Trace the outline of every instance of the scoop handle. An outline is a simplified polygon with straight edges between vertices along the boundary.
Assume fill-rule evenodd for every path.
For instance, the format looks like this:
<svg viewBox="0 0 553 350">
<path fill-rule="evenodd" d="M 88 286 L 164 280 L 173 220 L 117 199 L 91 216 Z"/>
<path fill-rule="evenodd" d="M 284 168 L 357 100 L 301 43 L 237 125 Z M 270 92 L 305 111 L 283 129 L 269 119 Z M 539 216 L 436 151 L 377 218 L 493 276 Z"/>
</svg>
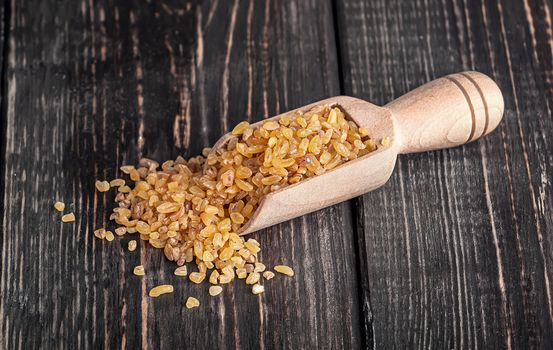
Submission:
<svg viewBox="0 0 553 350">
<path fill-rule="evenodd" d="M 502 118 L 504 109 L 504 103 L 501 91 L 495 82 L 487 76 L 478 72 L 468 71 L 450 75 L 434 80 L 411 91 L 386 105 L 395 118 L 399 131 L 400 153 L 414 153 L 458 146 L 475 140 L 487 134 L 496 128 Z"/>
</svg>

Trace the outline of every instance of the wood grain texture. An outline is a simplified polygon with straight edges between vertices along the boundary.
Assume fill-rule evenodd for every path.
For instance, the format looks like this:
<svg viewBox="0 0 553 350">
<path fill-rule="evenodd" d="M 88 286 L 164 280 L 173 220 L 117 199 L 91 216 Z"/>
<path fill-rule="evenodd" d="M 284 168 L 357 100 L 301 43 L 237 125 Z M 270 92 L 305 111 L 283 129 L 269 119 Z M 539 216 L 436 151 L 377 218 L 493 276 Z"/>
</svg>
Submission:
<svg viewBox="0 0 553 350">
<path fill-rule="evenodd" d="M 258 298 L 242 283 L 231 284 L 218 299 L 207 297 L 207 285 L 194 286 L 171 275 L 175 266 L 166 262 L 160 251 L 141 246 L 134 254 L 125 250 L 128 237 L 109 244 L 93 239 L 92 229 L 105 225 L 112 197 L 93 192 L 95 178 L 115 178 L 122 163 L 136 163 L 140 155 L 162 160 L 182 154 L 188 156 L 197 154 L 241 119 L 257 120 L 340 92 L 330 3 L 317 1 L 223 1 L 201 2 L 167 1 L 14 1 L 9 5 L 11 22 L 5 117 L 7 121 L 3 173 L 5 183 L 0 293 L 0 348 L 147 348 L 151 349 L 196 348 L 357 348 L 361 346 L 359 301 L 350 205 L 345 203 L 254 234 L 265 248 L 261 258 L 269 267 L 282 262 L 295 268 L 296 278 L 277 277 L 266 284 L 267 292 Z M 56 200 L 64 200 L 77 216 L 77 222 L 63 225 L 51 205 Z M 175 284 L 175 294 L 152 300 L 145 296 L 151 287 L 162 282 Z M 190 312 L 182 306 L 188 295 L 199 297 L 203 306 Z M 148 275 L 143 280 L 132 275 L 133 266 L 144 263 Z"/>
<path fill-rule="evenodd" d="M 337 3 L 337 12 L 344 92 L 377 103 L 384 103 L 422 83 L 438 76 L 464 69 L 473 69 L 489 74 L 497 81 L 505 97 L 505 118 L 497 130 L 476 143 L 450 150 L 399 157 L 394 175 L 386 186 L 359 199 L 357 222 L 361 229 L 359 254 L 367 271 L 361 284 L 370 287 L 362 296 L 362 303 L 370 302 L 370 313 L 375 323 L 364 326 L 374 335 L 374 348 L 552 348 L 553 318 L 551 293 L 553 277 L 552 155 L 553 121 L 551 110 L 551 23 L 552 3 L 547 1 L 367 1 L 345 0 Z"/>
<path fill-rule="evenodd" d="M 549 0 L 413 0 L 253 1 L 107 0 L 7 0 L 0 3 L 1 139 L 0 348 L 129 348 L 481 348 L 553 348 L 553 207 L 551 175 L 553 171 L 553 3 Z M 400 157 L 389 183 L 379 191 L 253 234 L 266 248 L 261 258 L 270 266 L 281 262 L 295 267 L 295 279 L 274 278 L 261 298 L 254 297 L 241 282 L 228 287 L 220 298 L 207 298 L 207 285 L 193 286 L 175 277 L 161 253 L 142 246 L 132 254 L 124 250 L 129 237 L 107 244 L 93 239 L 92 230 L 105 224 L 112 198 L 94 193 L 93 180 L 117 175 L 120 164 L 136 162 L 141 155 L 159 159 L 197 154 L 242 119 L 256 121 L 333 95 L 348 94 L 382 105 L 425 82 L 442 75 L 468 69 L 481 71 L 496 79 L 505 97 L 505 117 L 499 128 L 484 139 L 461 148 Z M 65 201 L 78 217 L 74 224 L 61 224 L 52 204 L 56 199 Z M 175 295 L 150 300 L 146 295 L 149 288 L 164 281 L 176 285 Z M 190 312 L 182 307 L 188 295 L 200 297 L 201 308 Z M 148 276 L 140 280 L 130 273 L 137 264 L 145 264 Z"/>
</svg>

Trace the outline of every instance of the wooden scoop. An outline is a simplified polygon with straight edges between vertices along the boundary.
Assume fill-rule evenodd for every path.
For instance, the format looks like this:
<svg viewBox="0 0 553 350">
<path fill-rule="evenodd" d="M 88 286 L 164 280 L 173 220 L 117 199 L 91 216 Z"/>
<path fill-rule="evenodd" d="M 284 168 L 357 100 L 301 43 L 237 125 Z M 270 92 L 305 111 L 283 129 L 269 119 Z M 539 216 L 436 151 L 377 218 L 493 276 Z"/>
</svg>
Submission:
<svg viewBox="0 0 553 350">
<path fill-rule="evenodd" d="M 262 199 L 251 219 L 240 229 L 241 236 L 261 229 L 352 198 L 382 186 L 390 177 L 398 154 L 421 152 L 459 146 L 475 140 L 494 130 L 502 119 L 504 104 L 501 91 L 493 80 L 481 73 L 469 71 L 450 75 L 437 79 L 420 87 L 381 107 L 357 98 L 342 96 L 326 99 L 274 117 L 269 119 L 277 120 L 284 115 L 299 110 L 308 111 L 316 105 L 326 104 L 339 106 L 351 120 L 368 130 L 371 138 L 378 141 L 388 136 L 390 143 L 386 146 L 379 145 L 377 150 L 359 158 L 347 162 L 324 174 L 308 178 L 297 183 L 268 194 Z M 223 146 L 233 135 L 227 134 L 216 143 L 213 150 Z M 258 126 L 268 120 L 264 120 L 252 126 Z"/>
</svg>

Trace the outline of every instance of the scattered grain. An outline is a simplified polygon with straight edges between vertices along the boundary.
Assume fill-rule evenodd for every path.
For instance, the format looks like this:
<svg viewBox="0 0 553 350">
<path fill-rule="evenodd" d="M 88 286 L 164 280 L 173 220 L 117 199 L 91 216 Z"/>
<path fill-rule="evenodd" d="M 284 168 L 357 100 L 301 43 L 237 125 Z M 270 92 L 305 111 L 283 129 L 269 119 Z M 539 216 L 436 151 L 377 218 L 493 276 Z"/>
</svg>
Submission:
<svg viewBox="0 0 553 350">
<path fill-rule="evenodd" d="M 130 165 L 123 165 L 125 166 L 121 166 L 120 169 L 123 173 L 128 174 L 134 169 L 134 166 Z"/>
<path fill-rule="evenodd" d="M 220 286 L 211 286 L 209 289 L 209 293 L 211 296 L 215 296 L 219 295 L 222 291 L 224 289 Z"/>
<path fill-rule="evenodd" d="M 137 243 L 136 240 L 132 240 L 128 242 L 128 250 L 131 252 L 135 251 L 137 247 Z"/>
<path fill-rule="evenodd" d="M 273 279 L 272 278 L 276 275 L 271 271 L 266 271 L 263 273 L 263 277 L 267 280 Z"/>
<path fill-rule="evenodd" d="M 153 288 L 149 291 L 149 296 L 152 297 L 157 297 L 163 294 L 171 293 L 175 290 L 174 289 L 172 285 L 160 285 Z"/>
<path fill-rule="evenodd" d="M 251 272 L 246 279 L 246 284 L 256 284 L 260 279 L 260 274 L 256 272 Z"/>
<path fill-rule="evenodd" d="M 71 222 L 75 221 L 75 217 L 74 213 L 69 213 L 62 216 L 61 221 L 65 223 L 70 222 Z"/>
<path fill-rule="evenodd" d="M 104 239 L 106 234 L 106 230 L 103 228 L 101 228 L 96 230 L 95 229 L 94 234 L 95 236 L 100 239 Z"/>
<path fill-rule="evenodd" d="M 133 273 L 138 276 L 143 276 L 145 273 L 144 266 L 142 265 L 138 265 L 133 269 Z"/>
<path fill-rule="evenodd" d="M 125 181 L 124 179 L 116 178 L 118 179 L 111 180 L 109 183 L 111 187 L 119 187 L 125 185 Z"/>
<path fill-rule="evenodd" d="M 186 308 L 190 309 L 201 306 L 199 300 L 193 297 L 188 297 L 188 298 L 185 305 L 186 305 Z"/>
<path fill-rule="evenodd" d="M 54 203 L 54 208 L 58 211 L 62 213 L 65 208 L 65 203 L 59 201 Z"/>
<path fill-rule="evenodd" d="M 187 271 L 187 267 L 185 266 L 179 266 L 181 267 L 177 267 L 174 271 L 174 274 L 177 276 L 187 276 L 188 272 Z"/>
<path fill-rule="evenodd" d="M 197 284 L 201 283 L 204 279 L 205 279 L 206 275 L 205 273 L 197 272 L 191 272 L 189 276 L 190 281 L 191 281 Z"/>
<path fill-rule="evenodd" d="M 220 275 L 218 271 L 217 270 L 213 270 L 209 278 L 209 282 L 212 284 L 216 284 L 218 283 L 218 279 Z"/>
<path fill-rule="evenodd" d="M 105 192 L 109 190 L 110 188 L 110 183 L 106 181 L 102 181 L 98 180 L 95 183 L 95 185 L 96 189 L 100 192 Z"/>
<path fill-rule="evenodd" d="M 109 231 L 106 231 L 105 235 L 105 239 L 110 242 L 114 240 L 115 237 L 114 236 L 113 232 Z"/>
<path fill-rule="evenodd" d="M 252 293 L 256 295 L 263 293 L 265 290 L 264 286 L 263 286 L 259 284 L 254 284 L 252 287 Z"/>
<path fill-rule="evenodd" d="M 294 272 L 293 269 L 288 266 L 284 265 L 276 265 L 274 268 L 275 271 L 289 276 L 294 276 Z"/>
<path fill-rule="evenodd" d="M 254 268 L 254 272 L 262 272 L 266 270 L 266 266 L 263 264 L 259 262 L 256 262 L 254 266 L 255 266 Z"/>
</svg>

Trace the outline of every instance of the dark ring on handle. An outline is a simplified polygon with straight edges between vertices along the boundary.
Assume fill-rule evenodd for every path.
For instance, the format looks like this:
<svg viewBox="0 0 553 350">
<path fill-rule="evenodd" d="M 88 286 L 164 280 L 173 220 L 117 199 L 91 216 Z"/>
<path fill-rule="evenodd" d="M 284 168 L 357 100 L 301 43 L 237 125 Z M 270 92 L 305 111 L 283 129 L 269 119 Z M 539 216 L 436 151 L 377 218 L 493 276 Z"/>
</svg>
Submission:
<svg viewBox="0 0 553 350">
<path fill-rule="evenodd" d="M 459 73 L 462 75 L 466 78 L 474 85 L 478 92 L 482 100 L 483 105 L 485 112 L 485 122 L 483 131 L 480 137 L 481 137 L 486 134 L 488 128 L 489 120 L 489 115 L 488 106 L 483 93 L 480 87 L 472 77 L 466 73 Z"/>
<path fill-rule="evenodd" d="M 456 79 L 451 76 L 446 76 L 445 78 L 449 80 L 455 84 L 461 91 L 463 94 L 470 109 L 471 113 L 472 122 L 471 131 L 467 141 L 463 142 L 466 143 L 470 142 L 474 135 L 476 126 L 476 118 L 474 108 L 469 96 L 469 95 L 463 86 Z"/>
</svg>

